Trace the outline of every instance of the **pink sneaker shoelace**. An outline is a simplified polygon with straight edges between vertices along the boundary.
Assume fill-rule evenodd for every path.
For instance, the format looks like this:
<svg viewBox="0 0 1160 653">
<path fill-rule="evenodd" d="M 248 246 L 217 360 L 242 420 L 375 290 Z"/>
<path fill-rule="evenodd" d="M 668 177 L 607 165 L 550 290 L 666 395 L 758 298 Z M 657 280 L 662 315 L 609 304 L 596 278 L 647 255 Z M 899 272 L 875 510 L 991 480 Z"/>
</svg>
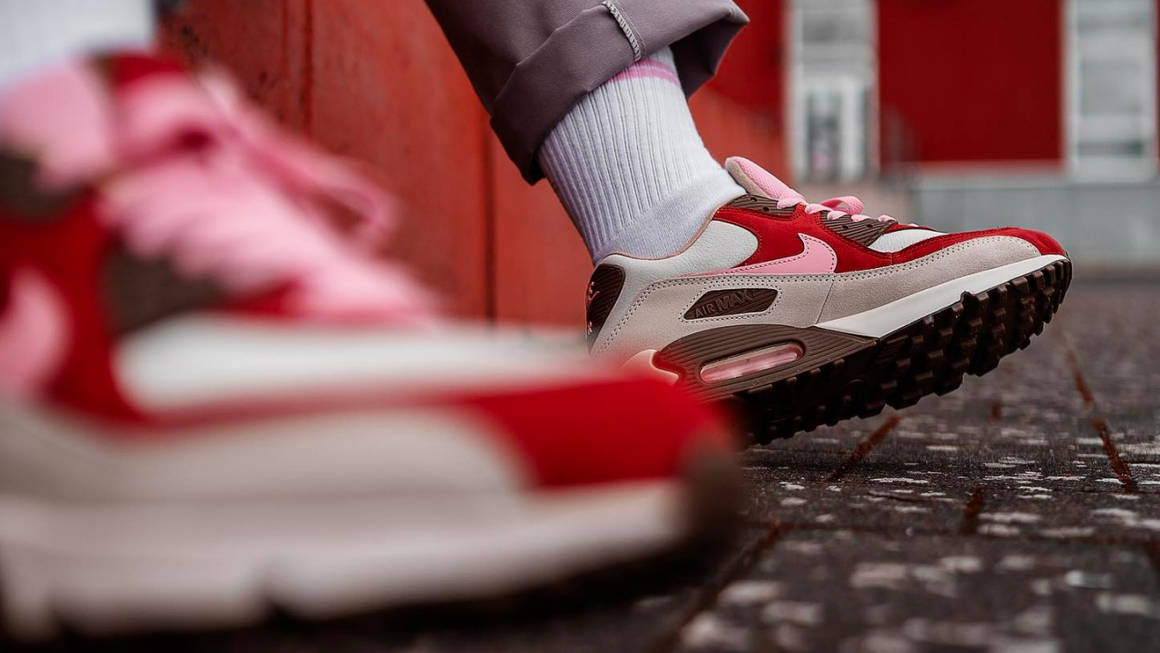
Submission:
<svg viewBox="0 0 1160 653">
<path fill-rule="evenodd" d="M 876 217 L 861 213 L 865 208 L 863 202 L 855 196 L 850 195 L 831 198 L 818 203 L 807 202 L 803 195 L 778 180 L 784 191 L 774 195 L 778 208 L 789 208 L 801 204 L 807 214 L 816 214 L 826 212 L 823 218 L 828 219 L 838 219 L 844 216 L 848 216 L 855 222 L 866 220 L 875 220 L 883 222 L 897 222 L 893 217 L 884 214 Z"/>
<path fill-rule="evenodd" d="M 819 203 L 809 203 L 803 195 L 786 184 L 775 176 L 751 161 L 742 157 L 733 157 L 744 173 L 776 202 L 779 209 L 791 208 L 797 205 L 804 205 L 805 212 L 810 215 L 825 212 L 825 219 L 837 219 L 848 215 L 853 221 L 874 220 L 885 222 L 898 222 L 895 218 L 884 214 L 876 217 L 862 214 L 865 207 L 860 199 L 851 195 L 831 198 Z"/>
<path fill-rule="evenodd" d="M 335 157 L 324 154 L 283 133 L 246 102 L 227 76 L 211 72 L 192 79 L 184 75 L 160 75 L 131 84 L 118 98 L 114 142 L 121 170 L 103 186 L 102 216 L 121 229 L 129 246 L 142 256 L 170 255 L 184 274 L 213 278 L 237 292 L 258 292 L 290 282 L 292 290 L 283 300 L 297 315 L 324 320 L 355 318 L 421 324 L 431 321 L 433 300 L 400 266 L 373 259 L 372 254 L 394 223 L 390 198 Z M 337 232 L 322 207 L 330 203 L 358 217 L 358 227 L 351 238 Z"/>
</svg>

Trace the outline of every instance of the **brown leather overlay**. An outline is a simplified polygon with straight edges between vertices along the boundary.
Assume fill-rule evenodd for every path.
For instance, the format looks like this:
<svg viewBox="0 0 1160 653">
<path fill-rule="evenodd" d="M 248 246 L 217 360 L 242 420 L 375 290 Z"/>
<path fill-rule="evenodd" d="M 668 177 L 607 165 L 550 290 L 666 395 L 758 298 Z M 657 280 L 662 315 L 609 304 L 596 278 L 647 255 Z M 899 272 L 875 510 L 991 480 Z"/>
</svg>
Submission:
<svg viewBox="0 0 1160 653">
<path fill-rule="evenodd" d="M 38 167 L 34 160 L 7 150 L 0 149 L 0 212 L 8 219 L 30 224 L 48 222 L 64 213 L 64 211 L 83 197 L 84 189 L 76 187 L 60 190 L 44 190 L 37 179 Z"/>
<path fill-rule="evenodd" d="M 594 343 L 613 308 L 622 289 L 625 278 L 624 270 L 618 266 L 603 264 L 595 269 L 590 279 L 587 291 L 586 302 L 587 337 L 589 347 Z"/>
<path fill-rule="evenodd" d="M 773 289 L 761 288 L 750 288 L 748 289 L 734 289 L 709 291 L 700 297 L 688 310 L 684 315 L 684 319 L 691 320 L 722 316 L 762 312 L 771 306 L 777 295 L 777 291 Z"/>
<path fill-rule="evenodd" d="M 738 208 L 760 212 L 771 216 L 780 217 L 790 217 L 794 212 L 794 207 L 782 208 L 778 208 L 776 200 L 760 196 L 747 194 L 737 198 L 725 205 L 728 208 Z"/>
<path fill-rule="evenodd" d="M 844 215 L 838 218 L 822 217 L 822 224 L 829 229 L 839 235 L 865 246 L 870 246 L 884 232 L 896 223 L 892 221 L 881 221 L 873 219 L 864 219 L 856 222 L 850 215 Z"/>
<path fill-rule="evenodd" d="M 758 324 L 725 326 L 706 329 L 674 341 L 658 352 L 653 361 L 661 369 L 672 371 L 680 375 L 678 386 L 704 399 L 718 399 L 791 376 L 814 368 L 873 345 L 874 339 L 815 328 L 798 328 L 780 325 Z M 800 359 L 766 371 L 715 383 L 706 383 L 700 379 L 700 371 L 705 364 L 781 343 L 794 343 L 804 352 Z"/>
<path fill-rule="evenodd" d="M 123 247 L 117 247 L 106 260 L 103 279 L 103 287 L 111 328 L 119 334 L 143 327 L 174 314 L 218 304 L 224 296 L 222 289 L 211 281 L 186 277 L 173 268 L 167 259 L 145 259 L 138 257 Z"/>
</svg>

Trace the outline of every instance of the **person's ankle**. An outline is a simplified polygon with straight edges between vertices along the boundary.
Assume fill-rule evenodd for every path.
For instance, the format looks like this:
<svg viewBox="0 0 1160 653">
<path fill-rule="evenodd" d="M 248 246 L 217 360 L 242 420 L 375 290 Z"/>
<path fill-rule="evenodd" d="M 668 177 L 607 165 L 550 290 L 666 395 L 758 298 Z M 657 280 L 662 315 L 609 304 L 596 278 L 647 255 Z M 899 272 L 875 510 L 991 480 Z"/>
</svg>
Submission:
<svg viewBox="0 0 1160 653">
<path fill-rule="evenodd" d="M 591 234 L 592 248 L 590 252 L 594 263 L 614 252 L 638 258 L 653 259 L 666 258 L 682 251 L 698 236 L 720 206 L 744 194 L 745 190 L 737 184 L 723 168 L 710 174 L 703 176 L 642 214 L 629 220 L 625 229 L 604 239 Z"/>
</svg>

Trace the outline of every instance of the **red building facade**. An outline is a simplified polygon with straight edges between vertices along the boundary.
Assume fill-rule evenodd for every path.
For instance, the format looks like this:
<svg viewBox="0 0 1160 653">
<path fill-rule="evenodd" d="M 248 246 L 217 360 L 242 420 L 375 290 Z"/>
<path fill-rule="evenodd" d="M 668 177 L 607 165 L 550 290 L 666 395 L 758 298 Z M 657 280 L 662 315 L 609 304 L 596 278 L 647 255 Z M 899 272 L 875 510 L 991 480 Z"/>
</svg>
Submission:
<svg viewBox="0 0 1160 653">
<path fill-rule="evenodd" d="M 996 2 L 985 0 L 878 0 L 877 5 L 877 34 L 879 69 L 880 142 L 910 145 L 912 150 L 893 152 L 882 146 L 880 162 L 885 168 L 895 161 L 926 163 L 1010 161 L 1061 165 L 1064 155 L 1064 3 L 1060 0 L 1021 0 L 1017 2 Z"/>
</svg>

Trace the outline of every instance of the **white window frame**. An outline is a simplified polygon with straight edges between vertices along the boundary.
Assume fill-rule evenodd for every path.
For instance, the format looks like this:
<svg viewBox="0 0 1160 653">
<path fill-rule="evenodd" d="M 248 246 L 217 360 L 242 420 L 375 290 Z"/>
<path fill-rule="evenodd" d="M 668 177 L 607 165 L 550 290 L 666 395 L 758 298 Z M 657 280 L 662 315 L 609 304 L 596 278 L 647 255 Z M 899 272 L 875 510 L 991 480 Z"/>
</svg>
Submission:
<svg viewBox="0 0 1160 653">
<path fill-rule="evenodd" d="M 875 175 L 878 169 L 877 40 L 875 0 L 792 0 L 788 25 L 791 54 L 787 133 L 791 135 L 790 148 L 793 168 L 798 179 L 809 180 L 811 171 L 807 139 L 807 103 L 811 93 L 833 93 L 842 98 L 839 117 L 841 143 L 838 154 L 837 173 L 838 181 L 849 181 Z M 847 14 L 849 20 L 861 20 L 859 28 L 865 30 L 864 48 L 862 43 L 827 45 L 827 52 L 836 54 L 837 65 L 820 66 L 814 62 L 802 36 L 806 14 L 818 15 L 823 13 Z M 865 118 L 861 119 L 862 107 L 858 104 L 864 99 Z"/>
<path fill-rule="evenodd" d="M 1067 0 L 1065 24 L 1066 61 L 1065 65 L 1067 165 L 1072 175 L 1080 178 L 1122 180 L 1151 178 L 1157 173 L 1156 34 L 1155 2 L 1151 0 Z M 1090 51 L 1107 60 L 1132 60 L 1139 65 L 1140 77 L 1136 82 L 1143 92 L 1141 109 L 1138 116 L 1084 117 L 1081 113 L 1081 64 Z M 1117 7 L 1136 5 L 1147 9 L 1149 18 L 1146 37 L 1097 38 L 1091 37 L 1081 40 L 1078 18 L 1081 4 L 1111 12 Z M 1141 140 L 1145 146 L 1139 156 L 1128 157 L 1082 154 L 1080 146 L 1082 140 L 1092 141 L 1102 136 L 1112 141 L 1126 137 Z"/>
</svg>

